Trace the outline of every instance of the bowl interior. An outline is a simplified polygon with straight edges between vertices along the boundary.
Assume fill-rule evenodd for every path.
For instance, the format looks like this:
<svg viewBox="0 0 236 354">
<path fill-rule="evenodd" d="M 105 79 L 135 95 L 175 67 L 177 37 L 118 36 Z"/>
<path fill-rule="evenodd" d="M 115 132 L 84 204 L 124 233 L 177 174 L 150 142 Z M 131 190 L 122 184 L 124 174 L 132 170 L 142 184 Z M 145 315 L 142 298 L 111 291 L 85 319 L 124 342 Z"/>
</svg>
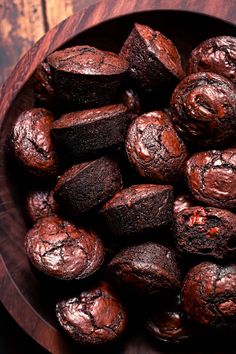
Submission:
<svg viewBox="0 0 236 354">
<path fill-rule="evenodd" d="M 64 284 L 45 277 L 37 273 L 29 264 L 23 250 L 23 238 L 27 228 L 23 210 L 23 196 L 25 188 L 31 182 L 27 181 L 17 166 L 6 157 L 6 139 L 14 121 L 19 113 L 26 109 L 33 107 L 33 99 L 32 80 L 29 80 L 15 100 L 2 126 L 1 137 L 1 180 L 3 192 L 1 198 L 1 231 L 2 253 L 5 264 L 18 289 L 43 320 L 48 322 L 52 326 L 57 326 L 54 313 L 55 299 L 63 293 Z M 207 38 L 219 35 L 235 35 L 235 26 L 214 18 L 194 13 L 178 11 L 152 11 L 124 16 L 101 24 L 82 33 L 63 45 L 65 47 L 80 44 L 88 44 L 103 49 L 118 52 L 122 44 L 130 32 L 134 22 L 146 24 L 162 32 L 174 42 L 179 50 L 185 63 L 191 50 L 199 43 Z M 191 346 L 186 349 L 171 349 L 155 346 L 141 334 L 133 333 L 131 339 L 126 339 L 122 345 L 111 351 L 115 353 L 140 353 L 182 352 L 195 352 Z M 71 284 L 73 289 L 80 290 L 81 282 Z M 142 331 L 137 324 L 137 333 Z M 137 323 L 138 321 L 138 310 L 137 312 Z M 203 352 L 200 348 L 198 352 Z M 107 353 L 111 352 L 109 348 Z M 95 349 L 94 353 L 99 351 Z"/>
</svg>

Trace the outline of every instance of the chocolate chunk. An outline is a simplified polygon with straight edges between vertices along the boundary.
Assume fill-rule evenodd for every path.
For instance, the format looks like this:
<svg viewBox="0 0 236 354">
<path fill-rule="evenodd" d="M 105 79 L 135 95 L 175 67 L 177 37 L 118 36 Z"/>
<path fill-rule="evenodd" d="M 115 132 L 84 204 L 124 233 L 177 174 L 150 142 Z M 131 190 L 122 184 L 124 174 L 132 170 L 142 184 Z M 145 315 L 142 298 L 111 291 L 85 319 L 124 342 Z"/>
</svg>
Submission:
<svg viewBox="0 0 236 354">
<path fill-rule="evenodd" d="M 40 219 L 40 218 L 53 215 L 57 213 L 58 211 L 58 206 L 53 197 L 53 191 L 47 188 L 44 188 L 40 189 L 35 189 L 29 192 L 26 199 L 26 209 L 29 219 L 34 223 Z"/>
<path fill-rule="evenodd" d="M 103 207 L 100 212 L 104 218 L 113 234 L 117 236 L 123 236 L 151 230 L 171 223 L 173 203 L 173 190 L 172 186 L 166 185 L 143 184 L 141 185 L 134 185 L 123 190 L 115 194 L 112 199 L 107 202 Z"/>
<path fill-rule="evenodd" d="M 188 69 L 189 73 L 194 73 L 202 71 L 208 71 L 217 73 L 227 78 L 236 84 L 236 38 L 229 36 L 220 36 L 216 37 L 210 38 L 199 44 L 191 53 L 189 60 L 189 64 Z"/>
<path fill-rule="evenodd" d="M 51 176 L 56 174 L 58 170 L 58 161 L 54 146 L 51 140 L 50 133 L 51 126 L 54 118 L 51 112 L 41 108 L 34 108 L 29 110 L 22 112 L 17 119 L 10 136 L 10 143 L 15 156 L 18 160 L 25 168 L 28 171 L 38 176 Z"/>
<path fill-rule="evenodd" d="M 193 320 L 203 325 L 215 327 L 223 327 L 233 325 L 235 326 L 236 314 L 236 264 L 226 265 L 219 265 L 209 262 L 203 262 L 192 268 L 188 273 L 183 283 L 182 296 L 183 308 L 187 315 Z"/>
<path fill-rule="evenodd" d="M 128 110 L 123 104 L 119 104 L 115 105 L 112 105 L 86 110 L 64 114 L 59 120 L 55 121 L 52 127 L 52 135 L 56 142 L 62 149 L 63 153 L 67 154 L 67 153 L 71 154 L 76 158 L 80 159 L 103 152 L 110 148 L 121 144 L 124 142 L 129 121 L 129 115 Z"/>
<path fill-rule="evenodd" d="M 49 216 L 40 219 L 26 235 L 25 240 L 25 248 L 27 255 L 36 268 L 45 273 L 51 276 L 66 280 L 73 279 L 79 279 L 87 277 L 96 271 L 102 264 L 104 256 L 104 248 L 99 238 L 94 232 L 79 228 L 73 224 L 63 219 L 56 216 Z"/>
<path fill-rule="evenodd" d="M 154 181 L 166 183 L 172 183 L 179 178 L 183 170 L 187 157 L 187 152 L 184 144 L 182 140 L 175 131 L 167 115 L 161 111 L 157 111 L 144 114 L 135 119 L 129 128 L 126 143 L 126 150 L 129 160 L 134 166 L 140 175 Z"/>
<path fill-rule="evenodd" d="M 56 309 L 56 314 L 60 324 L 66 333 L 74 339 L 83 344 L 102 344 L 116 340 L 125 329 L 127 320 L 126 312 L 123 306 L 117 296 L 109 286 L 109 285 L 103 282 L 83 292 L 78 296 L 73 297 L 57 302 Z"/>
<path fill-rule="evenodd" d="M 232 258 L 236 256 L 236 215 L 226 210 L 209 207 L 202 207 L 196 206 L 186 208 L 175 215 L 175 221 L 174 225 L 175 229 L 176 244 L 178 248 L 182 253 L 203 256 L 210 256 L 219 259 Z"/>
<path fill-rule="evenodd" d="M 224 77 L 214 73 L 199 72 L 186 77 L 179 84 L 175 89 L 171 98 L 172 116 L 172 120 L 177 130 L 184 139 L 194 146 L 203 147 L 217 147 L 221 144 L 228 143 L 231 139 L 235 137 L 236 131 L 236 88 L 234 84 Z"/>
<path fill-rule="evenodd" d="M 86 46 L 77 46 L 54 52 L 48 58 L 48 62 L 51 68 L 53 80 L 57 97 L 78 107 L 90 108 L 105 105 L 114 102 L 120 97 L 120 90 L 125 78 L 128 67 L 128 63 L 125 59 L 114 53 L 102 51 L 93 47 Z"/>
<path fill-rule="evenodd" d="M 168 39 L 158 31 L 155 31 L 147 26 L 136 23 L 132 31 L 123 46 L 120 53 L 129 63 L 129 73 L 131 77 L 137 81 L 142 89 L 146 92 L 151 91 L 169 84 L 175 84 L 182 78 L 183 74 L 180 57 L 178 52 L 172 41 Z"/>
<path fill-rule="evenodd" d="M 55 188 L 54 196 L 59 205 L 60 205 L 70 213 L 75 216 L 90 210 L 104 203 L 116 193 L 122 186 L 122 177 L 117 163 L 109 157 L 105 156 L 93 161 L 83 163 L 73 166 L 60 177 Z"/>
<path fill-rule="evenodd" d="M 215 150 L 197 153 L 190 158 L 187 163 L 186 174 L 189 187 L 195 198 L 201 202 L 211 206 L 230 209 L 236 207 L 236 149 L 230 149 L 220 151 Z"/>
<path fill-rule="evenodd" d="M 166 247 L 153 243 L 146 243 L 136 246 L 134 246 L 123 249 L 114 257 L 108 266 L 109 271 L 118 281 L 135 289 L 143 293 L 153 294 L 168 289 L 177 289 L 180 285 L 180 275 L 174 252 Z"/>
</svg>

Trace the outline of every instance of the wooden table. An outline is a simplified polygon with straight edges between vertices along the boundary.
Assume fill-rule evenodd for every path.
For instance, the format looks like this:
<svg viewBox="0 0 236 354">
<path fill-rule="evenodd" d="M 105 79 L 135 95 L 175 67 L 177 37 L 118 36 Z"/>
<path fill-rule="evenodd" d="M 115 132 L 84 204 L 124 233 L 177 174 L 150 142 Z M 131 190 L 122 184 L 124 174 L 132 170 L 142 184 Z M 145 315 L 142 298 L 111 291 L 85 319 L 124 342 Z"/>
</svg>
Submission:
<svg viewBox="0 0 236 354">
<path fill-rule="evenodd" d="M 98 0 L 0 0 L 0 82 L 0 88 L 15 65 L 18 61 L 34 43 L 42 37 L 44 33 L 69 16 L 85 7 L 100 1 Z"/>
</svg>

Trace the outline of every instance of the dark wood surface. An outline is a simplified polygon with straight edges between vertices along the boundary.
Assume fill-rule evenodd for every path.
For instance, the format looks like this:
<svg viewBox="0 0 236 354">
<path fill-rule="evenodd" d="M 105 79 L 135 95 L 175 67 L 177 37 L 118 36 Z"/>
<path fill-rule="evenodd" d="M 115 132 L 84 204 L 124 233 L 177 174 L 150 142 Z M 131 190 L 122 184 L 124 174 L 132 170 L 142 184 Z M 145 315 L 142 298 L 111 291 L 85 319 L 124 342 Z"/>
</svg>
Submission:
<svg viewBox="0 0 236 354">
<path fill-rule="evenodd" d="M 0 122 L 1 126 L 0 145 L 0 176 L 1 180 L 0 201 L 0 240 L 2 256 L 0 260 L 0 294 L 1 300 L 9 312 L 27 333 L 51 352 L 60 354 L 79 353 L 90 353 L 87 349 L 77 347 L 72 343 L 59 331 L 55 322 L 54 307 L 55 300 L 64 286 L 57 282 L 42 278 L 35 272 L 30 267 L 23 250 L 23 238 L 26 228 L 22 212 L 22 200 L 19 192 L 22 188 L 19 168 L 6 160 L 5 147 L 7 135 L 18 113 L 27 108 L 32 107 L 33 101 L 30 78 L 36 67 L 48 54 L 65 43 L 69 45 L 77 43 L 90 44 L 106 49 L 117 51 L 130 30 L 135 21 L 148 24 L 155 28 L 160 30 L 174 41 L 184 57 L 188 55 L 191 49 L 202 40 L 209 37 L 222 34 L 235 35 L 236 11 L 236 2 L 231 0 L 218 0 L 158 1 L 146 0 L 142 1 L 122 0 L 117 1 L 106 0 L 76 14 L 47 33 L 19 62 L 2 89 L 0 104 Z M 138 336 L 132 336 L 118 346 L 110 348 L 106 351 L 97 349 L 91 353 L 133 354 L 146 354 L 177 353 L 177 351 L 167 351 L 152 345 L 148 339 Z M 202 351 L 203 343 L 198 343 L 199 347 L 181 350 L 180 353 L 201 353 L 205 352 L 231 353 L 229 349 Z M 202 13 L 210 15 L 232 22 L 228 24 L 220 20 L 200 15 Z M 194 11 L 199 14 L 170 11 L 165 11 L 170 9 Z M 113 21 L 97 25 L 109 19 Z M 125 17 L 119 17 L 126 14 L 132 14 Z"/>
</svg>

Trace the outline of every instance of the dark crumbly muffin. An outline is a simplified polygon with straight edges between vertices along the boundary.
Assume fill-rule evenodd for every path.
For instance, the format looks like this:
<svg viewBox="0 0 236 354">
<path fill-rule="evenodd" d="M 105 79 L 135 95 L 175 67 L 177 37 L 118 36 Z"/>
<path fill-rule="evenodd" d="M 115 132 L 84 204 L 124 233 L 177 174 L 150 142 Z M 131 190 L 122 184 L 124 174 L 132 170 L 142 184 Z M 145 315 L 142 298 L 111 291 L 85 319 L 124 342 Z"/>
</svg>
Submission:
<svg viewBox="0 0 236 354">
<path fill-rule="evenodd" d="M 51 189 L 47 188 L 40 188 L 42 189 L 37 189 L 31 190 L 27 196 L 26 201 L 26 211 L 29 218 L 32 223 L 34 223 L 41 218 L 44 217 L 53 215 L 57 213 L 59 208 L 56 202 L 53 197 L 53 192 Z"/>
<path fill-rule="evenodd" d="M 120 53 L 129 63 L 129 73 L 131 77 L 137 81 L 142 89 L 146 91 L 151 91 L 161 87 L 164 85 L 175 84 L 183 77 L 183 73 L 180 56 L 176 48 L 172 42 L 159 32 L 154 30 L 147 26 L 135 23 L 133 29 L 123 46 Z"/>
<path fill-rule="evenodd" d="M 180 296 L 179 295 L 175 296 L 169 297 L 168 296 L 164 299 L 160 297 L 160 302 L 158 298 L 153 301 L 148 314 L 145 324 L 146 329 L 153 338 L 161 342 L 172 343 L 176 344 L 184 342 L 190 339 L 193 333 L 193 329 L 183 312 L 181 304 Z"/>
<path fill-rule="evenodd" d="M 196 199 L 210 206 L 229 209 L 236 208 L 236 148 L 224 150 L 213 150 L 195 154 L 187 161 L 186 172 L 187 180 L 190 190 Z"/>
<path fill-rule="evenodd" d="M 210 207 L 204 207 L 196 206 L 194 207 L 188 207 L 176 214 L 174 224 L 176 245 L 179 250 L 184 253 L 187 254 L 203 256 L 210 256 L 219 259 L 232 258 L 236 256 L 236 215 L 226 210 Z"/>
<path fill-rule="evenodd" d="M 134 185 L 123 190 L 115 194 L 112 199 L 107 202 L 103 207 L 100 212 L 108 225 L 112 233 L 117 236 L 123 236 L 152 230 L 164 225 L 170 224 L 172 219 L 173 197 L 173 190 L 172 186 L 166 185 L 143 184 L 141 185 Z"/>
<path fill-rule="evenodd" d="M 66 333 L 74 339 L 83 344 L 102 344 L 116 340 L 122 333 L 126 327 L 127 319 L 126 311 L 117 296 L 107 283 L 102 282 L 81 293 L 80 295 L 56 302 L 56 315 L 61 326 Z"/>
<path fill-rule="evenodd" d="M 186 141 L 193 145 L 200 147 L 217 147 L 221 144 L 227 143 L 236 136 L 236 88 L 234 84 L 226 78 L 217 74 L 209 72 L 200 72 L 184 78 L 175 89 L 172 95 L 171 101 L 172 113 L 171 118 L 177 130 Z"/>
<path fill-rule="evenodd" d="M 166 247 L 153 243 L 147 243 L 136 246 L 134 246 L 123 249 L 113 258 L 108 266 L 109 272 L 113 275 L 116 280 L 137 290 L 143 293 L 153 294 L 168 289 L 176 289 L 180 287 L 180 275 L 174 252 Z"/>
<path fill-rule="evenodd" d="M 236 314 L 236 264 L 224 265 L 219 265 L 209 262 L 204 262 L 197 265 L 190 270 L 183 282 L 182 295 L 182 302 L 185 313 L 189 316 L 191 320 L 195 321 L 203 325 L 215 327 L 235 326 Z"/>
<path fill-rule="evenodd" d="M 57 216 L 49 216 L 40 219 L 27 233 L 25 239 L 25 248 L 27 255 L 34 266 L 44 273 L 65 280 L 86 278 L 93 273 L 99 268 L 103 261 L 104 255 L 104 249 L 101 241 L 97 235 L 93 232 L 77 227 L 73 224 Z"/>
<path fill-rule="evenodd" d="M 32 108 L 32 109 L 22 112 L 17 119 L 10 136 L 10 144 L 16 158 L 24 167 L 29 172 L 38 176 L 52 176 L 57 174 L 58 170 L 58 161 L 56 152 L 50 136 L 50 131 L 54 118 L 52 113 L 42 108 Z"/>
<path fill-rule="evenodd" d="M 236 58 L 236 38 L 231 36 L 220 36 L 216 37 L 210 38 L 201 43 L 192 51 L 189 59 L 188 72 L 190 73 L 194 73 L 202 71 L 208 71 L 217 73 L 227 78 L 236 84 L 236 64 L 235 66 Z"/>
<path fill-rule="evenodd" d="M 38 65 L 38 66 L 34 74 L 34 88 L 36 103 L 47 108 L 52 108 L 55 102 L 54 101 L 54 90 L 52 81 L 51 70 L 49 65 L 47 62 L 43 62 Z"/>
<path fill-rule="evenodd" d="M 103 51 L 96 48 L 85 45 L 86 46 L 77 46 L 54 52 L 47 59 L 51 69 L 56 94 L 60 99 L 76 106 L 87 108 L 109 104 L 119 99 L 121 87 L 124 81 L 126 73 L 128 69 L 128 64 L 125 59 L 114 53 Z"/>
<path fill-rule="evenodd" d="M 55 188 L 54 196 L 59 205 L 60 205 L 69 213 L 76 216 L 88 211 L 104 203 L 116 193 L 122 186 L 122 178 L 119 167 L 116 161 L 107 156 L 105 156 L 95 160 L 86 162 L 73 166 L 61 176 L 60 176 Z"/>
<path fill-rule="evenodd" d="M 179 178 L 183 171 L 187 156 L 185 145 L 182 140 L 177 134 L 172 125 L 167 114 L 161 111 L 156 111 L 154 112 L 146 113 L 134 120 L 129 128 L 126 141 L 126 150 L 129 160 L 134 166 L 141 176 L 145 177 L 153 181 L 164 183 L 172 183 Z"/>
<path fill-rule="evenodd" d="M 80 159 L 103 152 L 108 149 L 121 144 L 124 142 L 129 122 L 129 117 L 128 108 L 121 104 L 110 105 L 92 109 L 68 113 L 63 115 L 59 120 L 55 121 L 52 127 L 52 135 L 56 143 L 62 148 L 63 153 L 72 155 L 76 158 Z"/>
</svg>

